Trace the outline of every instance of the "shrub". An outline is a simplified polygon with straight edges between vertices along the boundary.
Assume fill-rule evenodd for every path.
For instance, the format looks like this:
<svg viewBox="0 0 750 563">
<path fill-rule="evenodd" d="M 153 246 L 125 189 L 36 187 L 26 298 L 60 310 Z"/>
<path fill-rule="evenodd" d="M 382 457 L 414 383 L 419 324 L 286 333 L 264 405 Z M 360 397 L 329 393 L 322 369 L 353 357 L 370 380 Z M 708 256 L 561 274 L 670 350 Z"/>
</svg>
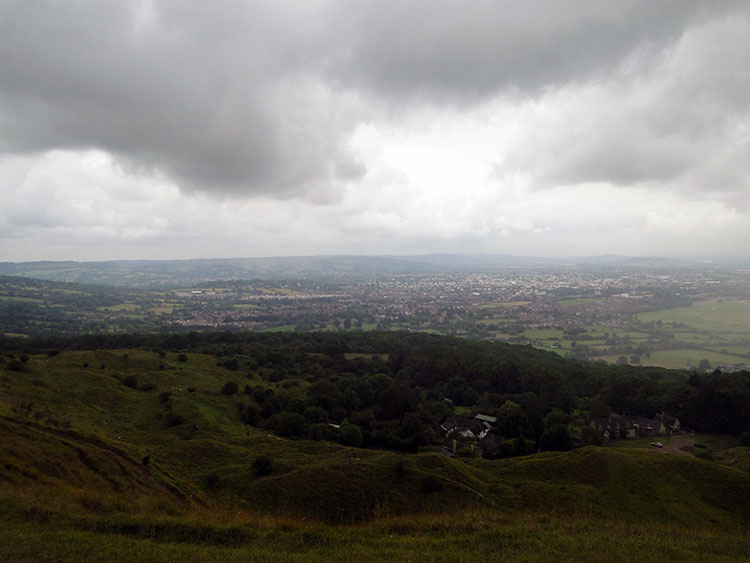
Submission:
<svg viewBox="0 0 750 563">
<path fill-rule="evenodd" d="M 136 389 L 137 387 L 137 379 L 135 376 L 131 375 L 126 377 L 123 380 L 123 384 L 128 387 L 131 388 Z"/>
<path fill-rule="evenodd" d="M 271 474 L 273 469 L 273 461 L 271 457 L 267 455 L 261 455 L 256 457 L 252 464 L 253 469 L 256 475 L 263 476 Z"/>
<path fill-rule="evenodd" d="M 257 426 L 260 421 L 260 414 L 256 408 L 252 405 L 248 405 L 241 413 L 240 417 L 243 422 L 249 425 L 253 426 Z"/>
<path fill-rule="evenodd" d="M 750 431 L 745 431 L 747 432 L 743 432 L 740 436 L 740 446 L 749 447 L 750 447 Z"/>
<path fill-rule="evenodd" d="M 339 430 L 339 437 L 340 443 L 347 446 L 360 447 L 363 442 L 363 435 L 362 430 L 358 425 L 352 424 L 347 421 L 343 421 Z"/>
<path fill-rule="evenodd" d="M 180 353 L 177 358 L 177 361 L 184 363 L 188 361 L 186 354 L 182 353 Z"/>
<path fill-rule="evenodd" d="M 221 393 L 225 395 L 232 395 L 236 394 L 238 390 L 238 386 L 235 382 L 231 381 L 227 382 L 226 382 L 222 388 Z"/>
<path fill-rule="evenodd" d="M 404 458 L 400 458 L 397 463 L 395 469 L 396 477 L 400 479 L 404 477 L 406 473 L 406 466 Z"/>
<path fill-rule="evenodd" d="M 7 366 L 7 369 L 11 371 L 18 372 L 24 371 L 23 370 L 23 365 L 20 361 L 16 360 L 12 360 Z"/>
<path fill-rule="evenodd" d="M 141 386 L 141 390 L 144 391 L 151 391 L 155 389 L 155 385 L 152 383 L 146 383 Z"/>
<path fill-rule="evenodd" d="M 183 420 L 181 416 L 170 411 L 167 415 L 167 426 L 170 427 L 178 426 L 182 424 Z"/>
<path fill-rule="evenodd" d="M 441 480 L 433 475 L 429 475 L 421 478 L 421 488 L 424 492 L 429 493 L 440 492 L 443 488 L 443 484 Z"/>
<path fill-rule="evenodd" d="M 168 402 L 171 395 L 172 394 L 166 391 L 161 393 L 160 392 L 159 398 L 160 402 L 164 403 Z"/>
<path fill-rule="evenodd" d="M 219 485 L 220 481 L 220 477 L 214 471 L 204 477 L 202 481 L 203 481 L 203 486 L 207 489 L 212 490 L 216 489 Z"/>
</svg>

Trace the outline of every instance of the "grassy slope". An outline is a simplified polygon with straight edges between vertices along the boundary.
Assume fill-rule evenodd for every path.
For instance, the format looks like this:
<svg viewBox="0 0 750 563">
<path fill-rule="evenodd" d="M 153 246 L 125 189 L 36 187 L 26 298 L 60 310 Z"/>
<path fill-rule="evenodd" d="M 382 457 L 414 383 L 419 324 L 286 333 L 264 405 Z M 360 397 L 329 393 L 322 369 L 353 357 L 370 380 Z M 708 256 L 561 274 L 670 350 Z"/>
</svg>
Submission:
<svg viewBox="0 0 750 563">
<path fill-rule="evenodd" d="M 567 453 L 549 453 L 500 461 L 456 460 L 433 454 L 406 456 L 403 476 L 395 471 L 402 456 L 388 452 L 347 448 L 328 443 L 283 440 L 238 422 L 236 407 L 239 397 L 227 397 L 218 392 L 227 379 L 242 383 L 245 376 L 216 366 L 216 359 L 192 353 L 184 364 L 171 355 L 163 359 L 150 352 L 66 352 L 53 357 L 33 356 L 22 373 L 0 371 L 0 458 L 0 520 L 0 560 L 45 560 L 45 553 L 61 553 L 70 560 L 92 560 L 95 546 L 128 559 L 174 560 L 254 559 L 313 560 L 317 558 L 402 560 L 407 559 L 480 560 L 501 552 L 520 560 L 557 559 L 625 560 L 619 549 L 609 547 L 612 535 L 641 558 L 708 560 L 747 556 L 750 541 L 743 527 L 750 519 L 750 475 L 737 469 L 683 456 L 610 448 L 587 448 Z M 168 428 L 164 421 L 165 406 L 157 397 L 162 390 L 172 392 L 172 410 L 182 415 L 186 423 Z M 251 469 L 252 459 L 264 452 L 275 460 L 271 476 L 257 477 Z M 424 493 L 420 483 L 429 474 L 444 484 L 440 493 Z M 152 391 L 132 389 L 121 383 L 128 374 L 156 387 Z M 147 467 L 140 462 L 144 454 L 152 457 Z M 59 421 L 70 421 L 70 429 L 59 428 Z M 218 476 L 209 489 L 205 477 Z M 349 524 L 344 527 L 329 527 L 324 522 Z"/>
</svg>

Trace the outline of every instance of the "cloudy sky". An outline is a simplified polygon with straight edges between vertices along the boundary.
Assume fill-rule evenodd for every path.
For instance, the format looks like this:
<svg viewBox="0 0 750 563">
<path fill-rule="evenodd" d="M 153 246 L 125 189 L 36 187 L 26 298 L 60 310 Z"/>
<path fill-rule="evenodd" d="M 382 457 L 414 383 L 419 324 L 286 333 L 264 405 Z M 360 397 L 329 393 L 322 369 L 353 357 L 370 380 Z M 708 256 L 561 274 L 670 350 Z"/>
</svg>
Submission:
<svg viewBox="0 0 750 563">
<path fill-rule="evenodd" d="M 178 258 L 326 254 L 403 254 L 437 252 L 471 252 L 553 256 L 603 254 L 695 256 L 750 256 L 750 5 L 747 1 L 635 0 L 471 0 L 270 0 L 266 1 L 140 0 L 0 0 L 0 260 Z"/>
</svg>

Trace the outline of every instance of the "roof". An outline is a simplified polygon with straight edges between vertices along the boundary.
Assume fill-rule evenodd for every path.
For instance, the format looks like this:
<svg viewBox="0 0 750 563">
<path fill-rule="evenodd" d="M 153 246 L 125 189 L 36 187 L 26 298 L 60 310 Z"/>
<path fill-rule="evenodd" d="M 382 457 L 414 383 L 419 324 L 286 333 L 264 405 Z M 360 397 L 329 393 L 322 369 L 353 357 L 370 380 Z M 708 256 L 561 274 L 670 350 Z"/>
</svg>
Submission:
<svg viewBox="0 0 750 563">
<path fill-rule="evenodd" d="M 493 424 L 497 422 L 497 418 L 492 416 L 481 414 L 477 414 L 474 418 L 481 421 L 486 422 Z"/>
<path fill-rule="evenodd" d="M 447 432 L 454 430 L 462 433 L 470 430 L 473 434 L 478 435 L 486 429 L 480 421 L 472 419 L 468 419 L 461 417 L 452 417 L 443 422 L 444 423 L 440 426 Z"/>
</svg>

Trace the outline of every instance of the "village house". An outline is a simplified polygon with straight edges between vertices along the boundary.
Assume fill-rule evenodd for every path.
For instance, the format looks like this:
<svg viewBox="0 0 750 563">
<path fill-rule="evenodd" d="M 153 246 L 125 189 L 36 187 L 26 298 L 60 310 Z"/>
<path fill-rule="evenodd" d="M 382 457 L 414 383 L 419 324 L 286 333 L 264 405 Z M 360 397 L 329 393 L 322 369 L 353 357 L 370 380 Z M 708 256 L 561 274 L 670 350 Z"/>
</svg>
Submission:
<svg viewBox="0 0 750 563">
<path fill-rule="evenodd" d="M 492 428 L 493 424 L 498 420 L 494 417 L 482 414 L 478 414 L 472 419 L 457 416 L 446 419 L 440 427 L 446 434 L 446 438 L 459 437 L 472 440 L 480 440 L 486 436 Z"/>
<path fill-rule="evenodd" d="M 632 417 L 613 413 L 607 418 L 602 418 L 594 420 L 589 424 L 607 440 L 614 439 L 630 439 L 638 437 L 670 435 L 679 431 L 680 425 L 678 418 L 667 416 L 663 413 L 652 419 L 641 417 Z"/>
<path fill-rule="evenodd" d="M 483 456 L 490 452 L 494 452 L 502 445 L 503 437 L 491 434 L 492 428 L 498 419 L 489 415 L 479 414 L 472 419 L 457 416 L 448 418 L 441 424 L 440 428 L 445 434 L 447 445 L 440 448 L 442 452 L 451 455 L 455 454 L 456 450 L 469 447 Z"/>
</svg>

